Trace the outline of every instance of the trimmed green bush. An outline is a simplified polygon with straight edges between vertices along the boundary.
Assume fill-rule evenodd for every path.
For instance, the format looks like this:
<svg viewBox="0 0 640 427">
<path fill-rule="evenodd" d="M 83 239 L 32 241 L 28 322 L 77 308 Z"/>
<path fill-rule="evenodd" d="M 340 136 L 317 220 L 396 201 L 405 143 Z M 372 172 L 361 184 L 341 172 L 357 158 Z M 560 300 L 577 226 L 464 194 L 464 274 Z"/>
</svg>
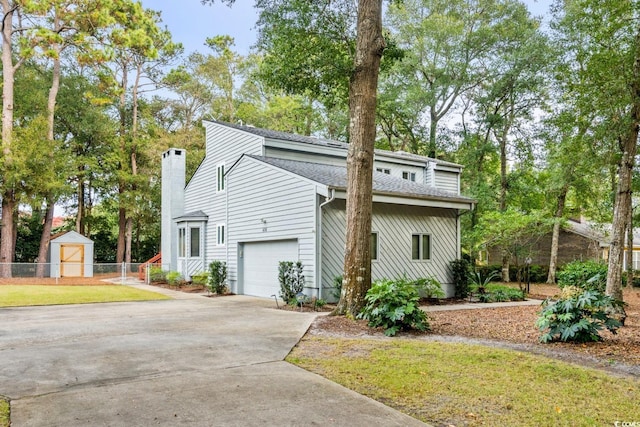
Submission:
<svg viewBox="0 0 640 427">
<path fill-rule="evenodd" d="M 191 277 L 192 284 L 197 285 L 206 285 L 208 281 L 209 276 L 209 272 L 204 271 L 193 274 Z"/>
<path fill-rule="evenodd" d="M 227 292 L 227 288 L 225 283 L 227 276 L 227 270 L 226 263 L 218 260 L 214 260 L 209 264 L 208 285 L 210 292 L 218 294 L 223 294 Z"/>
<path fill-rule="evenodd" d="M 591 342 L 602 340 L 599 331 L 605 328 L 614 333 L 622 326 L 620 322 L 610 317 L 607 313 L 608 309 L 624 304 L 595 290 L 587 290 L 572 286 L 563 287 L 561 298 L 554 302 L 547 298 L 543 303 L 543 307 L 535 324 L 543 334 L 539 337 L 541 342 L 546 343 L 553 341 Z"/>
<path fill-rule="evenodd" d="M 168 284 L 172 286 L 179 286 L 183 280 L 182 276 L 179 272 L 175 271 L 171 271 L 166 274 L 166 279 Z"/>
<path fill-rule="evenodd" d="M 386 336 L 394 336 L 398 331 L 412 328 L 422 331 L 429 330 L 429 323 L 425 312 L 421 310 L 419 306 L 420 298 L 417 286 L 406 278 L 395 280 L 381 280 L 374 283 L 365 296 L 366 305 L 359 314 L 358 318 L 367 320 L 370 327 L 383 327 Z"/>
<path fill-rule="evenodd" d="M 463 299 L 468 297 L 470 290 L 470 286 L 471 264 L 465 259 L 459 259 L 450 262 L 450 267 L 452 274 L 455 287 L 455 297 Z"/>
<path fill-rule="evenodd" d="M 563 288 L 567 286 L 576 286 L 588 290 L 594 290 L 604 294 L 606 286 L 606 281 L 608 269 L 607 264 L 591 260 L 586 261 L 574 261 L 567 264 L 557 273 L 557 282 L 559 287 Z"/>
<path fill-rule="evenodd" d="M 167 272 L 162 269 L 162 267 L 156 266 L 150 266 L 149 269 L 149 277 L 151 282 L 154 283 L 163 283 L 167 282 L 167 280 L 166 276 Z"/>
<path fill-rule="evenodd" d="M 278 275 L 280 286 L 280 296 L 286 303 L 297 304 L 296 295 L 304 290 L 305 278 L 303 273 L 304 269 L 302 262 L 280 261 L 278 267 Z"/>
</svg>

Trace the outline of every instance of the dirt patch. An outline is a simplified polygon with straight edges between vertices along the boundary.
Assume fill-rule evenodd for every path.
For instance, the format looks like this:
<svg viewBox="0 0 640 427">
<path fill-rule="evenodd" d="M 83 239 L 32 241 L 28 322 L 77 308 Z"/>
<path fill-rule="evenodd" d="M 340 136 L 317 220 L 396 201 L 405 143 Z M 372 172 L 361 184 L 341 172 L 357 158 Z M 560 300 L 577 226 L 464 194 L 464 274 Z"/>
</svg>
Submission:
<svg viewBox="0 0 640 427">
<path fill-rule="evenodd" d="M 423 339 L 475 343 L 532 352 L 568 361 L 633 375 L 640 376 L 640 288 L 628 288 L 623 291 L 627 315 L 625 326 L 614 335 L 606 331 L 601 332 L 604 340 L 600 342 L 583 344 L 563 343 L 544 344 L 537 342 L 541 332 L 534 326 L 540 306 L 528 306 L 455 310 L 428 313 L 431 329 L 429 333 L 411 332 L 399 333 L 399 337 L 411 339 Z M 354 321 L 344 317 L 322 316 L 313 323 L 308 333 L 311 336 L 385 338 L 382 329 L 370 329 L 364 321 Z M 556 295 L 559 291 L 556 286 L 544 285 L 532 285 L 532 294 L 539 298 Z"/>
</svg>

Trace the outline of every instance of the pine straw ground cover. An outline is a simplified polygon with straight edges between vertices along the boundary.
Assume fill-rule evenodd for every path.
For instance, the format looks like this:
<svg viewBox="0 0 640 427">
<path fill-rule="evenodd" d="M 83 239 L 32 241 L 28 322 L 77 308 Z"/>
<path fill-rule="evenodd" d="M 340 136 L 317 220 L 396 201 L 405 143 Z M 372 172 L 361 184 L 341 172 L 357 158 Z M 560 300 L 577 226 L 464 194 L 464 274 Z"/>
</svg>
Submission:
<svg viewBox="0 0 640 427">
<path fill-rule="evenodd" d="M 307 334 L 289 356 L 287 360 L 429 423 L 440 426 L 511 425 L 533 426 L 544 425 L 614 425 L 615 421 L 640 423 L 640 411 L 638 403 L 640 392 L 640 289 L 624 289 L 628 321 L 616 336 L 603 331 L 604 342 L 581 344 L 558 343 L 542 344 L 538 342 L 539 332 L 534 325 L 539 306 L 442 311 L 429 313 L 432 330 L 428 333 L 401 333 L 395 338 L 386 338 L 381 330 L 372 330 L 362 321 L 354 321 L 341 317 L 320 316 L 312 325 Z M 556 286 L 532 285 L 532 294 L 541 298 L 559 293 Z"/>
</svg>

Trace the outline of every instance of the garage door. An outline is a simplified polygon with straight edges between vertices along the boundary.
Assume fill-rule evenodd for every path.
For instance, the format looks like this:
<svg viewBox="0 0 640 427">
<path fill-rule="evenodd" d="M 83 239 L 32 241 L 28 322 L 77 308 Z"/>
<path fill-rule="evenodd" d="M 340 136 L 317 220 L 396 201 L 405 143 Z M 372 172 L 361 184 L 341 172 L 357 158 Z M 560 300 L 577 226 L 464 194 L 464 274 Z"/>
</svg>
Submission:
<svg viewBox="0 0 640 427">
<path fill-rule="evenodd" d="M 277 241 L 246 243 L 244 245 L 243 274 L 244 284 L 243 293 L 247 295 L 266 297 L 279 294 L 278 267 L 280 261 L 298 261 L 298 245 L 297 240 L 285 240 L 283 241 Z"/>
</svg>

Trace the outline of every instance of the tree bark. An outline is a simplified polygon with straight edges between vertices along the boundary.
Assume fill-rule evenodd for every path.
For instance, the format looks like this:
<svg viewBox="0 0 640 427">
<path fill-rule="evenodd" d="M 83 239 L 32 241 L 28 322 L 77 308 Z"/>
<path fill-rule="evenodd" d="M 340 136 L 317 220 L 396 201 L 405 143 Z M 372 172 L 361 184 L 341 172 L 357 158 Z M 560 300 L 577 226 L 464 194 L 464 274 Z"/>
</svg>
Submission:
<svg viewBox="0 0 640 427">
<path fill-rule="evenodd" d="M 4 19 L 2 23 L 2 68 L 3 78 L 2 109 L 2 138 L 3 176 L 1 229 L 0 244 L 0 277 L 11 277 L 11 264 L 14 255 L 13 250 L 13 227 L 15 207 L 16 206 L 15 195 L 10 176 L 12 165 L 12 146 L 14 111 L 14 79 L 16 67 L 13 62 L 12 52 L 13 13 L 17 7 L 7 0 L 1 0 L 2 12 Z"/>
<path fill-rule="evenodd" d="M 633 243 L 634 238 L 633 227 L 633 206 L 631 205 L 632 197 L 630 197 L 630 206 L 628 207 L 627 230 L 626 254 L 627 254 L 626 276 L 627 282 L 626 280 L 627 285 L 632 285 L 633 281 L 633 273 L 634 269 L 633 262 L 633 255 L 634 247 Z"/>
<path fill-rule="evenodd" d="M 350 144 L 347 160 L 347 179 L 346 240 L 343 282 L 340 300 L 334 313 L 355 317 L 364 306 L 366 293 L 371 286 L 371 271 L 370 244 L 372 209 L 372 180 L 376 124 L 375 118 L 378 77 L 381 58 L 385 45 L 382 35 L 382 0 L 360 0 L 358 4 L 357 37 L 354 67 L 349 86 L 349 132 Z"/>
<path fill-rule="evenodd" d="M 557 200 L 557 208 L 554 217 L 554 222 L 552 234 L 551 250 L 550 255 L 549 269 L 547 281 L 548 284 L 555 284 L 556 280 L 557 261 L 559 241 L 559 237 L 561 228 L 561 221 L 564 214 L 564 210 L 565 206 L 567 193 L 569 188 L 568 184 L 565 184 L 561 190 Z"/>
<path fill-rule="evenodd" d="M 38 259 L 38 264 L 36 270 L 36 277 L 40 278 L 44 277 L 46 263 L 51 233 L 55 206 L 53 200 L 49 199 L 46 202 L 44 220 L 43 228 L 40 243 Z"/>
<path fill-rule="evenodd" d="M 631 198 L 632 192 L 632 179 L 640 125 L 640 28 L 635 35 L 634 51 L 633 76 L 630 84 L 632 100 L 629 121 L 629 126 L 625 135 L 620 138 L 620 146 L 622 153 L 618 171 L 618 183 L 614 206 L 614 215 L 612 227 L 612 234 L 609 257 L 606 290 L 606 295 L 619 300 L 623 301 L 622 280 L 623 242 L 627 221 L 632 204 Z M 626 317 L 625 308 L 621 305 L 613 310 L 611 314 L 624 324 Z"/>
</svg>

